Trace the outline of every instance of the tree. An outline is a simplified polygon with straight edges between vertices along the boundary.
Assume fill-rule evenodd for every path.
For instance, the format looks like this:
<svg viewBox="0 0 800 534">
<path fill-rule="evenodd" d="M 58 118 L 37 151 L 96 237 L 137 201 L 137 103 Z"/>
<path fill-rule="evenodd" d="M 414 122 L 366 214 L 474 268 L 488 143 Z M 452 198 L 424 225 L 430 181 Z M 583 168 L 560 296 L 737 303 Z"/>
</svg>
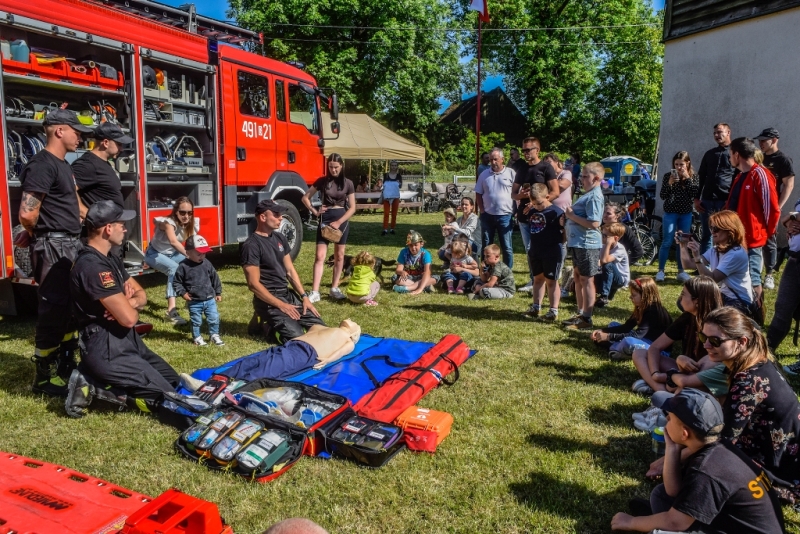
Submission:
<svg viewBox="0 0 800 534">
<path fill-rule="evenodd" d="M 359 111 L 377 117 L 401 134 L 411 134 L 419 140 L 421 133 L 438 118 L 438 97 L 446 95 L 456 99 L 459 92 L 459 60 L 461 48 L 459 33 L 444 31 L 453 18 L 453 7 L 444 0 L 287 0 L 280 2 L 264 0 L 231 0 L 229 16 L 235 18 L 241 26 L 264 33 L 265 55 L 284 61 L 294 60 L 303 62 L 321 86 L 334 88 L 338 94 L 343 111 Z"/>
<path fill-rule="evenodd" d="M 532 134 L 541 138 L 546 149 L 582 152 L 584 161 L 621 153 L 652 159 L 659 127 L 663 49 L 660 40 L 661 19 L 647 0 L 504 0 L 488 3 L 492 19 L 483 34 L 483 56 L 504 74 L 508 93 L 525 111 Z M 538 31 L 491 31 L 496 28 L 515 29 L 538 28 Z M 474 36 L 471 43 L 473 51 L 476 44 Z"/>
</svg>

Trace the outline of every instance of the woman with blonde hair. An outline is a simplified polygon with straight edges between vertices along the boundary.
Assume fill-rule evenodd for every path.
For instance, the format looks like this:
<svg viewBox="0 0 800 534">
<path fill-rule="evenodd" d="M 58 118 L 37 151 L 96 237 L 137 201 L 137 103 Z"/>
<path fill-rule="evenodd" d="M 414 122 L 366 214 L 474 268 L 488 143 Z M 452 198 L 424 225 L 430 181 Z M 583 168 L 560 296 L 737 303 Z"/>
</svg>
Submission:
<svg viewBox="0 0 800 534">
<path fill-rule="evenodd" d="M 729 210 L 724 210 L 712 214 L 709 219 L 709 227 L 712 237 L 712 247 L 701 256 L 700 245 L 692 236 L 676 235 L 676 240 L 679 244 L 684 264 L 697 269 L 700 275 L 709 276 L 719 285 L 724 305 L 734 307 L 747 314 L 754 297 L 750 275 L 745 230 L 737 213 Z"/>
<path fill-rule="evenodd" d="M 147 265 L 168 276 L 166 289 L 167 309 L 166 314 L 172 324 L 178 326 L 187 324 L 186 320 L 181 317 L 176 307 L 176 295 L 173 285 L 173 278 L 181 261 L 185 260 L 186 252 L 184 246 L 185 240 L 199 232 L 199 219 L 194 217 L 194 205 L 188 197 L 182 196 L 174 202 L 171 214 L 165 217 L 158 217 L 154 218 L 155 230 L 145 254 L 145 261 Z"/>
<path fill-rule="evenodd" d="M 706 349 L 712 362 L 724 364 L 728 371 L 729 391 L 722 408 L 725 424 L 722 437 L 727 438 L 748 456 L 771 473 L 780 497 L 793 503 L 800 499 L 800 490 L 794 481 L 800 479 L 800 403 L 797 396 L 780 371 L 768 349 L 766 339 L 752 320 L 734 308 L 724 307 L 712 312 L 707 316 L 698 337 Z"/>
</svg>

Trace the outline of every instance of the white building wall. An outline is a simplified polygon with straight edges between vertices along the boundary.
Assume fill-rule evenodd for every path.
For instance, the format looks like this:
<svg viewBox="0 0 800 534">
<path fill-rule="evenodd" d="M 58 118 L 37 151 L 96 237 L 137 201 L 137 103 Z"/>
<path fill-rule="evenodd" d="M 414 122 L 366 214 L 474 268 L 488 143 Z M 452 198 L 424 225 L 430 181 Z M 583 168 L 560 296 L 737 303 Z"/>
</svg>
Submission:
<svg viewBox="0 0 800 534">
<path fill-rule="evenodd" d="M 800 7 L 725 26 L 667 42 L 665 48 L 662 107 L 658 169 L 659 178 L 672 167 L 671 159 L 679 150 L 688 150 L 696 170 L 705 151 L 715 146 L 712 134 L 714 123 L 725 122 L 731 125 L 732 138 L 743 136 L 754 137 L 767 127 L 776 127 L 781 134 L 779 149 L 794 160 L 795 171 L 800 173 L 800 31 Z M 797 181 L 792 197 L 786 206 L 791 207 L 800 192 L 800 180 Z M 659 199 L 657 211 L 662 210 Z"/>
</svg>

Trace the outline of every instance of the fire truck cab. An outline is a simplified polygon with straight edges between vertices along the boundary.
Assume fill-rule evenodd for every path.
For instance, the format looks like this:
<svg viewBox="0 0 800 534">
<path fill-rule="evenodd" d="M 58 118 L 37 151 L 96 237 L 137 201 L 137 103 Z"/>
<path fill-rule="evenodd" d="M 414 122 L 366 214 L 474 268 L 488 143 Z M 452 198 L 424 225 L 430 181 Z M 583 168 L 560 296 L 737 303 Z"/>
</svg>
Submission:
<svg viewBox="0 0 800 534">
<path fill-rule="evenodd" d="M 244 241 L 255 228 L 254 210 L 259 200 L 271 198 L 289 207 L 281 229 L 292 246 L 292 258 L 298 254 L 302 242 L 303 220 L 309 216 L 300 200 L 311 183 L 325 173 L 324 142 L 320 104 L 326 105 L 333 121 L 332 133 L 338 133 L 336 95 L 318 87 L 314 78 L 300 68 L 255 54 L 261 36 L 256 33 L 197 15 L 192 4 L 178 9 L 148 0 L 0 0 L 0 110 L 4 157 L 0 158 L 0 302 L 0 314 L 15 313 L 11 283 L 32 284 L 26 250 L 13 247 L 13 236 L 22 229 L 17 217 L 22 190 L 18 175 L 25 163 L 46 145 L 42 121 L 49 110 L 61 107 L 75 111 L 82 122 L 90 126 L 112 120 L 135 138 L 111 164 L 119 177 L 126 209 L 135 209 L 139 217 L 129 223 L 124 264 L 133 275 L 145 272 L 144 254 L 154 230 L 153 218 L 170 214 L 176 198 L 190 198 L 203 235 L 212 247 Z M 68 158 L 72 162 L 94 144 L 86 135 L 80 150 Z"/>
</svg>

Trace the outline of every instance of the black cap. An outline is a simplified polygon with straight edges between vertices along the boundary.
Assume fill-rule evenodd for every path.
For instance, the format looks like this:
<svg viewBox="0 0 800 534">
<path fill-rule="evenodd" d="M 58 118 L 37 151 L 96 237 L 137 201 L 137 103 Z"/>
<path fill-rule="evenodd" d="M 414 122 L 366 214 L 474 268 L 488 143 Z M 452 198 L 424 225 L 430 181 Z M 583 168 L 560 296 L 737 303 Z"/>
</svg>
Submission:
<svg viewBox="0 0 800 534">
<path fill-rule="evenodd" d="M 680 419 L 683 424 L 706 435 L 715 427 L 724 424 L 722 409 L 718 401 L 710 393 L 690 388 L 684 388 L 680 393 L 665 401 L 661 410 L 671 413 Z"/>
<path fill-rule="evenodd" d="M 257 206 L 255 211 L 255 215 L 259 215 L 267 211 L 271 211 L 277 215 L 285 213 L 287 210 L 287 208 L 273 200 L 269 199 L 266 199 L 259 202 Z"/>
<path fill-rule="evenodd" d="M 122 129 L 116 124 L 105 122 L 95 128 L 93 137 L 98 140 L 108 139 L 124 145 L 131 143 L 135 140 L 124 133 Z"/>
<path fill-rule="evenodd" d="M 108 224 L 120 221 L 128 221 L 136 218 L 136 212 L 132 210 L 125 210 L 121 207 L 110 200 L 103 200 L 95 203 L 90 207 L 84 221 L 87 226 L 94 228 L 99 228 Z"/>
<path fill-rule="evenodd" d="M 774 128 L 770 127 L 763 130 L 758 136 L 754 137 L 755 140 L 772 139 L 779 139 L 780 137 L 778 130 Z"/>
<path fill-rule="evenodd" d="M 72 111 L 64 109 L 57 109 L 47 113 L 43 122 L 43 126 L 58 125 L 67 125 L 71 127 L 75 130 L 82 133 L 91 133 L 95 130 L 87 126 L 82 124 L 78 119 L 76 114 Z"/>
</svg>

